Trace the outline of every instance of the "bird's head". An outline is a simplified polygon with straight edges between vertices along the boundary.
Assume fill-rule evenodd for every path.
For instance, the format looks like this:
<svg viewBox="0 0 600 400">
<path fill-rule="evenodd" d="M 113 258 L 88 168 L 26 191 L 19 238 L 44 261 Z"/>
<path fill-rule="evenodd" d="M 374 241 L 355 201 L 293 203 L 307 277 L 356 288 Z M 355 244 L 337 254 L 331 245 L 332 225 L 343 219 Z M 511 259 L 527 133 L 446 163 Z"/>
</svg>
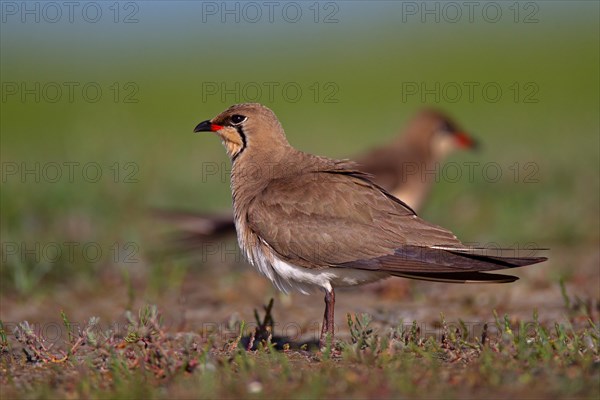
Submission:
<svg viewBox="0 0 600 400">
<path fill-rule="evenodd" d="M 283 129 L 276 116 L 269 108 L 257 103 L 244 103 L 232 106 L 212 119 L 201 122 L 195 127 L 194 132 L 215 132 L 221 139 L 230 158 L 234 160 L 244 153 L 258 153 L 268 151 L 275 151 L 279 148 L 289 146 Z"/>
<path fill-rule="evenodd" d="M 448 116 L 438 111 L 432 110 L 425 110 L 420 112 L 412 123 L 412 128 L 408 131 L 413 133 L 415 137 L 413 141 L 423 143 L 425 150 L 435 158 L 441 160 L 454 151 L 458 149 L 474 149 L 478 147 L 478 143 L 468 134 L 463 130 Z"/>
</svg>

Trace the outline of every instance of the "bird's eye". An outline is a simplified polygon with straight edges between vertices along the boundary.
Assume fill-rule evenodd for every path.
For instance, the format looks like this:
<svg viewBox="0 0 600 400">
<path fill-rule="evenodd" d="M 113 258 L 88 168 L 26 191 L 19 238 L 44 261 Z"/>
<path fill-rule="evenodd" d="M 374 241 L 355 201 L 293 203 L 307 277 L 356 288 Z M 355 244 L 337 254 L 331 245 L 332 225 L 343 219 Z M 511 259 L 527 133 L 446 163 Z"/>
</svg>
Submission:
<svg viewBox="0 0 600 400">
<path fill-rule="evenodd" d="M 239 115 L 235 114 L 237 115 L 232 115 L 231 120 L 232 124 L 237 125 L 243 122 L 247 119 L 247 117 L 242 115 Z"/>
<path fill-rule="evenodd" d="M 440 130 L 441 131 L 445 133 L 452 133 L 456 130 L 449 122 L 445 121 L 441 123 Z"/>
</svg>

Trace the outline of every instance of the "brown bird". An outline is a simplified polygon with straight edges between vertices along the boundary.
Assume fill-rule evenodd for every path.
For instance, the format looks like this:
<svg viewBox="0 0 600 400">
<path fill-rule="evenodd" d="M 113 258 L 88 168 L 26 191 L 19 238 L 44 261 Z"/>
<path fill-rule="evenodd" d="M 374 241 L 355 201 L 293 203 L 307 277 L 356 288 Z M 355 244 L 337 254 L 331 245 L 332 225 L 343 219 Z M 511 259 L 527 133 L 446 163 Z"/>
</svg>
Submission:
<svg viewBox="0 0 600 400">
<path fill-rule="evenodd" d="M 476 141 L 462 130 L 450 117 L 437 110 L 425 109 L 414 116 L 400 135 L 391 142 L 353 158 L 360 166 L 361 170 L 372 175 L 372 180 L 384 188 L 418 212 L 422 207 L 430 191 L 442 162 L 448 155 L 458 149 L 474 149 L 477 145 Z M 213 238 L 235 233 L 234 217 L 230 213 L 216 214 L 206 214 L 182 211 L 164 210 L 157 210 L 156 214 L 177 225 L 181 233 L 177 236 L 179 242 L 192 248 L 199 246 L 208 238 Z"/>
<path fill-rule="evenodd" d="M 271 280 L 276 287 L 285 292 L 295 289 L 305 294 L 318 287 L 325 291 L 325 310 L 320 345 L 324 345 L 328 334 L 333 341 L 335 287 L 357 285 L 393 276 L 447 282 L 513 282 L 517 277 L 481 272 L 517 267 L 541 262 L 547 258 L 488 255 L 481 249 L 470 249 L 461 243 L 452 232 L 420 219 L 411 208 L 371 180 L 369 175 L 360 171 L 355 163 L 345 160 L 334 160 L 305 153 L 295 149 L 288 143 L 283 129 L 273 111 L 259 104 L 236 104 L 210 120 L 203 121 L 195 127 L 194 132 L 214 131 L 221 139 L 232 162 L 231 183 L 235 223 L 239 245 L 250 263 Z"/>
<path fill-rule="evenodd" d="M 361 170 L 373 175 L 373 181 L 387 190 L 416 211 L 420 210 L 424 203 L 433 183 L 438 179 L 436 174 L 445 158 L 457 149 L 474 149 L 478 143 L 456 125 L 451 118 L 436 110 L 427 109 L 421 111 L 410 121 L 403 134 L 385 146 L 379 147 L 355 159 L 360 166 Z"/>
</svg>

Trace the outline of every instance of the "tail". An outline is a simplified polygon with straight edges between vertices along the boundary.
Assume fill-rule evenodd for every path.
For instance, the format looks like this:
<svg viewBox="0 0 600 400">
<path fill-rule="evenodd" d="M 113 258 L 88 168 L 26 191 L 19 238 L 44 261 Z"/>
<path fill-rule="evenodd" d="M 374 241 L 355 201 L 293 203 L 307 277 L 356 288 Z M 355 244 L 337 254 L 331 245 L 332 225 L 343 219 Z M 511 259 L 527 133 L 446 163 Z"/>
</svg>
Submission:
<svg viewBox="0 0 600 400">
<path fill-rule="evenodd" d="M 455 283 L 506 283 L 515 281 L 519 278 L 510 275 L 492 274 L 485 272 L 506 269 L 510 269 L 534 264 L 546 261 L 547 257 L 533 256 L 539 251 L 549 249 L 527 249 L 528 255 L 523 257 L 519 253 L 526 251 L 515 249 L 491 249 L 444 246 L 421 247 L 417 246 L 406 246 L 396 250 L 394 254 L 364 260 L 358 260 L 340 265 L 362 269 L 384 271 L 391 275 L 413 279 Z"/>
<path fill-rule="evenodd" d="M 415 273 L 411 274 L 407 273 L 404 274 L 398 273 L 391 274 L 394 276 L 418 280 L 451 283 L 512 283 L 520 278 L 511 275 L 495 274 L 476 272 L 458 272 L 456 273 Z"/>
</svg>

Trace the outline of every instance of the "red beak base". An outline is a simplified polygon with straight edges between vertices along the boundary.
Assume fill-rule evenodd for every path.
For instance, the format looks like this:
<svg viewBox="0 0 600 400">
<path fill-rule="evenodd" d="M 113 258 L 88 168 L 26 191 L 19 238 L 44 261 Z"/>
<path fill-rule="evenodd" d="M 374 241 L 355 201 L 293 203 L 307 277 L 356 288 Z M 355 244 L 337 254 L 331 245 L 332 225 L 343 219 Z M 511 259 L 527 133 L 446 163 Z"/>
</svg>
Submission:
<svg viewBox="0 0 600 400">
<path fill-rule="evenodd" d="M 465 133 L 463 132 L 455 132 L 455 137 L 459 147 L 464 148 L 472 149 L 477 147 L 477 142 L 471 137 Z"/>
</svg>

